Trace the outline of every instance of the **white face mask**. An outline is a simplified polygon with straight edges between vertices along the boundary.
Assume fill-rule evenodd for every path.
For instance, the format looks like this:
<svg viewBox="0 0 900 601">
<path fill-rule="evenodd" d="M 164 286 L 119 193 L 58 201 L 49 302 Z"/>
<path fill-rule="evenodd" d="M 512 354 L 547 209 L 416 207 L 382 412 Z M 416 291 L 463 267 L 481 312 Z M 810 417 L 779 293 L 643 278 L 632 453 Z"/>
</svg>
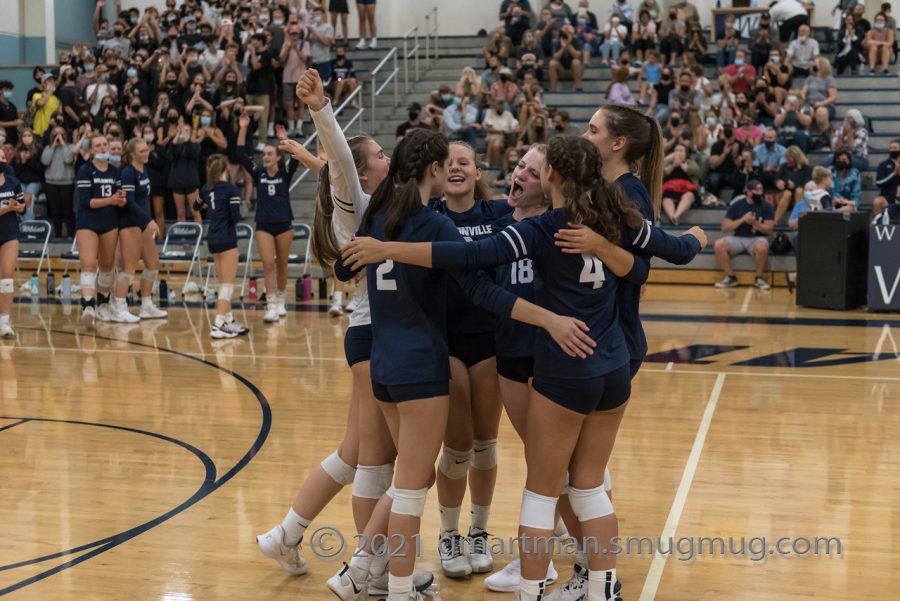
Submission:
<svg viewBox="0 0 900 601">
<path fill-rule="evenodd" d="M 808 37 L 806 36 L 798 36 L 798 38 L 797 38 L 800 43 L 804 43 L 807 41 Z"/>
<path fill-rule="evenodd" d="M 877 22 L 872 26 L 876 29 L 884 29 L 885 27 L 885 23 L 881 23 Z"/>
</svg>

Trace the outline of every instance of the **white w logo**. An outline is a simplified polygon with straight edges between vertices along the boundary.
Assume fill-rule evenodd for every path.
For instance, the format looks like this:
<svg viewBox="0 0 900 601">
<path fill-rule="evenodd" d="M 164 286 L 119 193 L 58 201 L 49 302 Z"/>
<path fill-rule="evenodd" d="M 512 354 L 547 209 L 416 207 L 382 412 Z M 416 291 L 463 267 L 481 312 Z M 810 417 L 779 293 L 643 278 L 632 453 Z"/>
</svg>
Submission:
<svg viewBox="0 0 900 601">
<path fill-rule="evenodd" d="M 876 234 L 879 241 L 887 240 L 888 241 L 892 241 L 892 240 L 896 227 L 880 226 L 882 227 L 876 226 Z"/>
</svg>

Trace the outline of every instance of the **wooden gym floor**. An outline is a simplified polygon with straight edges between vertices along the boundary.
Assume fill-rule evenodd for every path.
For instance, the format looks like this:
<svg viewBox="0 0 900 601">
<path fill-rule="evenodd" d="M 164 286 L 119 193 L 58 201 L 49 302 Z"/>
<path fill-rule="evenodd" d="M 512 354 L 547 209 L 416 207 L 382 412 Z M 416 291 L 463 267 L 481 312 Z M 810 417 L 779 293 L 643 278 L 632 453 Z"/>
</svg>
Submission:
<svg viewBox="0 0 900 601">
<path fill-rule="evenodd" d="M 304 547 L 311 573 L 293 578 L 259 553 L 253 538 L 281 520 L 307 470 L 334 449 L 342 434 L 351 382 L 341 346 L 346 319 L 330 319 L 314 307 L 303 307 L 277 325 L 263 326 L 258 309 L 237 314 L 253 328 L 249 337 L 233 341 L 210 341 L 206 309 L 176 307 L 167 321 L 129 326 L 103 325 L 94 337 L 81 331 L 76 308 L 23 301 L 14 306 L 17 342 L 0 342 L 0 597 L 42 600 L 333 599 L 323 584 L 340 564 L 317 559 Z M 652 355 L 641 372 L 611 461 L 615 501 L 622 536 L 675 538 L 676 551 L 666 560 L 647 551 L 620 556 L 618 570 L 626 600 L 889 600 L 900 592 L 900 519 L 896 501 L 900 492 L 900 316 L 797 309 L 785 289 L 716 291 L 709 287 L 651 286 L 642 307 Z M 500 470 L 489 531 L 505 539 L 515 534 L 525 469 L 521 445 L 504 419 L 499 447 Z M 831 555 L 790 557 L 761 552 L 759 536 L 771 547 L 779 537 L 794 537 L 799 554 L 818 537 L 839 537 L 840 555 L 832 543 Z M 462 583 L 440 578 L 434 598 L 450 600 L 508 599 L 512 596 L 486 592 L 480 575 Z M 422 566 L 438 571 L 435 548 L 438 520 L 434 490 L 423 520 Z M 353 545 L 348 489 L 312 525 L 338 527 Z M 701 556 L 691 537 L 722 537 L 727 549 L 748 545 L 744 556 Z M 571 556 L 557 559 L 561 580 L 569 577 Z M 498 556 L 494 564 L 501 568 L 510 556 Z"/>
</svg>

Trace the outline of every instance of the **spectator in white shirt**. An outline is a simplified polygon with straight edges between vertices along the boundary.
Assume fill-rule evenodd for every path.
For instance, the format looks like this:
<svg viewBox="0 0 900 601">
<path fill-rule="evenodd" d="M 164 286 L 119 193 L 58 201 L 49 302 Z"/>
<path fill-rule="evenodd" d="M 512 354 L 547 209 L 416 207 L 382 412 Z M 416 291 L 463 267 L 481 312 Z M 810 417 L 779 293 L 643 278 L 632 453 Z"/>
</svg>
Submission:
<svg viewBox="0 0 900 601">
<path fill-rule="evenodd" d="M 818 42 L 814 39 L 810 37 L 811 30 L 809 25 L 804 24 L 799 27 L 797 34 L 797 38 L 790 43 L 787 50 L 787 64 L 793 68 L 795 77 L 804 78 L 809 76 L 812 66 L 816 63 L 816 59 L 820 56 L 820 51 Z"/>
<path fill-rule="evenodd" d="M 482 125 L 487 132 L 486 161 L 493 166 L 500 166 L 511 134 L 516 134 L 518 130 L 518 122 L 511 112 L 504 108 L 504 104 L 500 99 L 492 98 L 490 108 L 486 111 Z"/>
<path fill-rule="evenodd" d="M 620 23 L 619 17 L 612 17 L 609 23 L 604 27 L 603 36 L 603 41 L 600 47 L 602 58 L 602 64 L 606 65 L 609 64 L 610 52 L 614 62 L 618 62 L 621 51 L 625 48 L 625 41 L 629 32 L 626 27 Z"/>
</svg>

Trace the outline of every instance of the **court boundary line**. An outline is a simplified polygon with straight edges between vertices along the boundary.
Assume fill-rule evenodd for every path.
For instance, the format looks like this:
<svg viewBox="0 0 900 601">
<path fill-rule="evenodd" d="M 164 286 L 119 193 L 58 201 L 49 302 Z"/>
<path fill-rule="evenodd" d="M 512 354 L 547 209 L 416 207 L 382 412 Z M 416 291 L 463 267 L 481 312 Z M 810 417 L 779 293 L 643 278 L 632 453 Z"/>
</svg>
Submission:
<svg viewBox="0 0 900 601">
<path fill-rule="evenodd" d="M 29 418 L 7 418 L 0 416 L 0 419 L 15 419 L 19 420 L 13 423 L 0 427 L 0 432 L 2 432 L 17 426 L 28 423 L 29 421 L 33 421 Z M 2 570 L 2 567 L 0 567 L 0 570 Z"/>
<path fill-rule="evenodd" d="M 54 575 L 62 571 L 80 564 L 106 551 L 113 549 L 182 513 L 222 487 L 248 465 L 265 444 L 272 427 L 272 411 L 268 400 L 259 388 L 245 377 L 229 369 L 208 360 L 175 350 L 134 341 L 124 341 L 103 336 L 94 337 L 113 342 L 123 342 L 140 347 L 149 348 L 189 359 L 221 371 L 233 377 L 246 387 L 255 397 L 260 408 L 262 416 L 259 433 L 248 450 L 231 468 L 210 484 L 204 492 L 200 490 L 183 504 L 132 530 L 130 536 L 118 538 L 100 546 L 93 548 L 83 555 L 50 569 L 8 586 L 0 590 L 0 596 L 16 591 Z M 75 336 L 75 332 L 45 328 L 23 327 L 24 329 Z"/>
<path fill-rule="evenodd" d="M 678 487 L 661 535 L 661 539 L 672 538 L 675 534 L 695 475 L 712 419 L 726 379 L 726 374 L 719 372 L 710 395 L 702 418 L 700 423 Z M 662 555 L 657 548 L 650 566 L 638 601 L 654 601 L 662 576 L 666 562 L 666 556 Z"/>
</svg>

